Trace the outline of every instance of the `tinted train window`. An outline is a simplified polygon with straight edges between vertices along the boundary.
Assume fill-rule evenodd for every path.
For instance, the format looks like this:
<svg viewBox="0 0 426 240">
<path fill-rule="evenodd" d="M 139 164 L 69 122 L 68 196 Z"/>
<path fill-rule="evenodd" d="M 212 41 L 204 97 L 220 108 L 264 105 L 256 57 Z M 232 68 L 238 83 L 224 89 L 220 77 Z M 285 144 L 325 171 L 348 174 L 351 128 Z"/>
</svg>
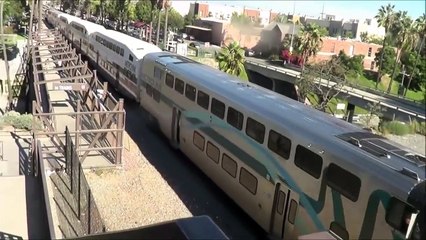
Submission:
<svg viewBox="0 0 426 240">
<path fill-rule="evenodd" d="M 312 176 L 317 179 L 319 178 L 321 174 L 323 161 L 321 157 L 315 153 L 304 147 L 300 145 L 298 145 L 296 149 L 296 153 L 294 162 L 295 162 L 296 167 L 297 166 Z"/>
<path fill-rule="evenodd" d="M 123 56 L 124 56 L 124 49 L 122 47 L 121 50 L 120 55 Z"/>
<path fill-rule="evenodd" d="M 358 177 L 346 170 L 340 167 L 333 163 L 331 163 L 328 168 L 326 172 L 326 176 L 327 184 L 332 188 L 336 190 L 345 196 L 352 201 L 356 202 L 360 193 L 361 181 Z"/>
<path fill-rule="evenodd" d="M 146 86 L 146 93 L 150 96 L 152 96 L 153 92 L 153 91 L 152 87 L 148 84 Z"/>
<path fill-rule="evenodd" d="M 194 131 L 193 138 L 193 144 L 202 151 L 204 151 L 204 147 L 205 141 L 204 137 L 198 133 L 199 132 Z"/>
<path fill-rule="evenodd" d="M 154 78 L 160 80 L 162 79 L 163 72 L 160 68 L 156 67 L 154 67 Z"/>
<path fill-rule="evenodd" d="M 133 57 L 130 53 L 129 55 L 129 60 L 132 61 L 133 61 Z"/>
<path fill-rule="evenodd" d="M 209 104 L 209 95 L 208 95 L 202 91 L 199 90 L 198 93 L 197 97 L 197 101 L 198 105 L 208 110 Z"/>
<path fill-rule="evenodd" d="M 181 80 L 177 78 L 175 80 L 175 90 L 180 93 L 183 94 L 184 90 L 184 82 Z"/>
<path fill-rule="evenodd" d="M 298 205 L 296 201 L 293 199 L 292 198 L 290 205 L 288 217 L 288 221 L 292 224 L 294 224 L 297 212 Z"/>
<path fill-rule="evenodd" d="M 153 89 L 153 97 L 155 101 L 160 102 L 161 94 L 157 89 Z"/>
<path fill-rule="evenodd" d="M 268 148 L 277 154 L 286 159 L 288 159 L 290 154 L 291 146 L 291 140 L 284 136 L 278 133 L 273 130 L 270 130 L 269 135 L 268 144 Z"/>
<path fill-rule="evenodd" d="M 236 177 L 237 169 L 237 164 L 232 158 L 225 154 L 223 154 L 222 161 L 222 168 L 233 177 L 235 178 Z"/>
<path fill-rule="evenodd" d="M 174 79 L 173 75 L 167 73 L 166 75 L 166 79 L 165 81 L 166 85 L 170 87 L 171 88 L 175 87 L 174 86 Z"/>
<path fill-rule="evenodd" d="M 262 124 L 251 118 L 247 118 L 246 134 L 255 140 L 260 143 L 263 143 L 264 139 L 265 131 L 265 126 Z"/>
<path fill-rule="evenodd" d="M 238 111 L 231 107 L 228 108 L 227 121 L 228 123 L 233 126 L 239 130 L 241 130 L 242 129 L 244 117 L 242 113 Z"/>
<path fill-rule="evenodd" d="M 225 104 L 222 102 L 214 98 L 212 100 L 211 108 L 211 112 L 218 117 L 222 119 L 224 118 L 225 108 Z"/>
<path fill-rule="evenodd" d="M 187 84 L 186 83 L 185 96 L 190 100 L 195 101 L 196 95 L 196 91 L 195 87 L 191 86 L 193 85 Z"/>
<path fill-rule="evenodd" d="M 218 148 L 213 144 L 211 142 L 207 142 L 206 153 L 208 157 L 212 160 L 217 163 L 219 162 L 220 152 Z"/>
<path fill-rule="evenodd" d="M 277 208 L 277 212 L 281 215 L 283 214 L 284 210 L 284 204 L 286 200 L 286 194 L 282 191 L 280 190 L 278 195 Z"/>
<path fill-rule="evenodd" d="M 258 182 L 257 178 L 244 168 L 241 168 L 239 180 L 240 184 L 244 186 L 248 191 L 255 195 L 257 191 L 257 188 Z"/>
</svg>

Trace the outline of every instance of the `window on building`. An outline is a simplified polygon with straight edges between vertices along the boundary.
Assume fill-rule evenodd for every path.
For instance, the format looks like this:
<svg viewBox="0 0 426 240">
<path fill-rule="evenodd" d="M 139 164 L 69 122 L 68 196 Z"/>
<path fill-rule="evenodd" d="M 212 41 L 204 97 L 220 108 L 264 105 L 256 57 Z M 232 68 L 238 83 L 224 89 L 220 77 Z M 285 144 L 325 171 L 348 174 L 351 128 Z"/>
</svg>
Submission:
<svg viewBox="0 0 426 240">
<path fill-rule="evenodd" d="M 269 135 L 268 144 L 268 148 L 272 151 L 284 158 L 287 159 L 289 158 L 291 147 L 291 140 L 288 138 L 278 133 L 273 130 L 270 130 Z"/>
<path fill-rule="evenodd" d="M 300 145 L 298 145 L 296 149 L 295 159 L 294 161 L 296 166 L 297 166 L 312 176 L 318 180 L 321 174 L 323 161 L 322 157 L 308 149 Z"/>
<path fill-rule="evenodd" d="M 222 102 L 214 98 L 212 99 L 211 108 L 211 112 L 218 117 L 222 119 L 224 118 L 225 110 L 225 104 Z"/>
<path fill-rule="evenodd" d="M 236 177 L 237 169 L 237 163 L 230 157 L 226 154 L 223 154 L 222 161 L 222 168 L 233 177 L 235 178 Z"/>
<path fill-rule="evenodd" d="M 195 101 L 196 95 L 196 91 L 195 87 L 191 86 L 193 85 L 187 84 L 186 83 L 185 96 L 190 100 Z"/>
<path fill-rule="evenodd" d="M 204 137 L 196 131 L 194 131 L 193 138 L 193 143 L 196 147 L 202 151 L 204 151 L 204 147 L 205 141 Z"/>
<path fill-rule="evenodd" d="M 175 90 L 180 93 L 183 94 L 184 92 L 184 82 L 181 80 L 177 78 L 175 80 Z"/>
<path fill-rule="evenodd" d="M 246 130 L 246 134 L 258 142 L 262 144 L 264 141 L 265 130 L 265 126 L 257 121 L 249 117 L 247 120 Z"/>
<path fill-rule="evenodd" d="M 231 125 L 239 130 L 242 130 L 244 118 L 243 114 L 240 112 L 231 107 L 228 107 L 227 122 Z"/>
<path fill-rule="evenodd" d="M 244 168 L 241 168 L 239 180 L 240 184 L 242 185 L 250 192 L 254 195 L 256 194 L 257 190 L 258 181 L 256 177 Z"/>
<path fill-rule="evenodd" d="M 374 70 L 375 65 L 375 61 L 372 61 L 370 66 L 370 70 Z"/>
<path fill-rule="evenodd" d="M 207 156 L 212 160 L 217 163 L 219 163 L 220 151 L 215 145 L 208 141 L 207 143 L 206 152 Z"/>
<path fill-rule="evenodd" d="M 346 197 L 355 203 L 358 199 L 359 193 L 360 193 L 361 181 L 358 177 L 346 170 L 333 163 L 328 166 L 326 173 L 327 184 L 332 188 L 339 192 Z"/>
<path fill-rule="evenodd" d="M 174 79 L 173 75 L 172 75 L 168 73 L 166 74 L 166 78 L 165 82 L 166 80 L 166 85 L 170 87 L 171 88 L 175 87 L 174 86 Z"/>
<path fill-rule="evenodd" d="M 207 110 L 208 110 L 209 106 L 209 95 L 205 93 L 204 92 L 199 90 L 198 92 L 197 99 L 197 104 Z"/>
<path fill-rule="evenodd" d="M 370 57 L 371 57 L 372 52 L 372 48 L 370 47 L 368 48 L 368 52 L 367 56 Z"/>
</svg>

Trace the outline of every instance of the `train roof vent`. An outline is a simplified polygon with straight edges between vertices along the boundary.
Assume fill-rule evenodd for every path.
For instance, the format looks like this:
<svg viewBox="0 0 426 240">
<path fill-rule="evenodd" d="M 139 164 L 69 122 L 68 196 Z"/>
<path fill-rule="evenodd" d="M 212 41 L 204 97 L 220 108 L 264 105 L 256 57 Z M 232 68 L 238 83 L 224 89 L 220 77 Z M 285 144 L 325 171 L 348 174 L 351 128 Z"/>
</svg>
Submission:
<svg viewBox="0 0 426 240">
<path fill-rule="evenodd" d="M 418 181 L 419 183 L 421 180 L 416 172 L 413 171 L 404 167 L 405 168 L 403 168 L 397 172 L 400 172 L 402 174 L 412 178 Z"/>
<path fill-rule="evenodd" d="M 161 58 L 165 58 L 174 59 L 173 64 L 191 63 L 199 63 L 195 61 L 185 57 L 178 55 L 174 55 L 170 54 L 168 55 L 163 55 L 158 57 Z"/>
</svg>

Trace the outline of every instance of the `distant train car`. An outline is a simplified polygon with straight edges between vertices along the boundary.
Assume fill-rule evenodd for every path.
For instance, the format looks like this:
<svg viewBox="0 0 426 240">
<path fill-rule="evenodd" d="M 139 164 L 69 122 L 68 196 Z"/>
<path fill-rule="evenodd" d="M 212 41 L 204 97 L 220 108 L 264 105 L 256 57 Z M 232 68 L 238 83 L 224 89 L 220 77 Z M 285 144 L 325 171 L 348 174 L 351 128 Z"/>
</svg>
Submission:
<svg viewBox="0 0 426 240">
<path fill-rule="evenodd" d="M 148 54 L 142 60 L 139 74 L 140 104 L 151 114 L 151 118 L 175 147 L 183 152 L 210 178 L 262 227 L 275 236 L 286 239 L 294 239 L 298 236 L 318 232 L 329 231 L 343 239 L 395 239 L 402 238 L 425 239 L 425 158 L 395 143 L 273 92 L 250 83 L 241 82 L 238 78 L 175 54 L 163 52 Z"/>
<path fill-rule="evenodd" d="M 95 33 L 96 32 L 103 32 L 107 30 L 102 26 L 85 20 L 81 20 L 79 21 L 72 21 L 70 25 L 73 29 L 72 28 L 71 40 L 76 48 L 77 50 L 81 51 L 84 56 L 89 55 L 89 50 L 93 50 L 93 46 L 94 45 L 90 44 L 91 38 L 90 39 L 91 34 Z M 92 52 L 92 56 L 93 58 L 93 54 Z"/>
</svg>

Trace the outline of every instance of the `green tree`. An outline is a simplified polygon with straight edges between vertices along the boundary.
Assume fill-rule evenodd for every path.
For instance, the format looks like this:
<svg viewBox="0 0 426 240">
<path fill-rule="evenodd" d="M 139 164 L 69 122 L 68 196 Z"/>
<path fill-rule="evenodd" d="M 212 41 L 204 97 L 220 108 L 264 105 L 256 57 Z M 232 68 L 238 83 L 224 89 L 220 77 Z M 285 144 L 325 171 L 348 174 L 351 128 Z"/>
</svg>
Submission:
<svg viewBox="0 0 426 240">
<path fill-rule="evenodd" d="M 198 17 L 200 16 L 196 15 L 192 14 L 194 13 L 188 13 L 188 14 L 184 16 L 184 24 L 185 26 L 189 25 L 193 25 L 194 21 L 200 18 Z"/>
<path fill-rule="evenodd" d="M 393 72 L 392 72 L 390 81 L 387 90 L 388 94 L 391 90 L 392 84 L 395 77 L 395 74 L 399 64 L 401 53 L 408 39 L 408 35 L 410 34 L 410 29 L 412 26 L 413 22 L 409 16 L 407 16 L 407 11 L 399 11 L 399 12 L 395 14 L 395 23 L 392 28 L 391 31 L 392 31 L 394 36 L 396 36 L 397 51 L 397 55 L 394 62 Z"/>
<path fill-rule="evenodd" d="M 306 63 L 309 57 L 313 56 L 317 55 L 316 54 L 320 49 L 322 45 L 322 40 L 323 34 L 322 36 L 319 27 L 315 24 L 308 24 L 304 26 L 303 26 L 299 34 L 299 37 L 296 45 L 298 50 L 301 54 L 303 59 L 303 63 L 302 70 L 303 71 L 305 63 Z"/>
<path fill-rule="evenodd" d="M 150 2 L 150 1 L 143 0 L 139 0 L 136 4 L 135 8 L 135 12 L 136 18 L 143 22 L 147 23 L 152 21 L 151 15 L 152 17 L 151 11 L 152 13 L 152 6 Z"/>
<path fill-rule="evenodd" d="M 252 20 L 247 16 L 243 14 L 238 14 L 237 12 L 233 12 L 231 18 L 231 24 L 237 26 L 247 26 L 252 24 Z"/>
<path fill-rule="evenodd" d="M 380 6 L 382 7 L 378 10 L 378 14 L 374 17 L 377 19 L 379 26 L 384 27 L 385 29 L 385 36 L 383 40 L 382 47 L 382 49 L 386 49 L 386 41 L 390 32 L 391 27 L 394 25 L 394 5 L 389 4 L 386 6 Z M 377 77 L 376 84 L 376 90 L 377 88 L 381 78 L 380 74 L 382 66 L 383 59 L 383 55 L 381 55 L 379 59 L 379 73 Z M 385 54 L 385 51 L 381 52 Z"/>
<path fill-rule="evenodd" d="M 245 53 L 243 48 L 241 48 L 238 42 L 234 41 L 228 45 L 222 47 L 220 52 L 216 54 L 215 55 L 215 59 L 218 63 L 219 67 L 219 70 L 223 71 L 229 74 L 237 76 L 241 76 L 245 71 L 244 65 L 245 57 Z"/>
<path fill-rule="evenodd" d="M 361 32 L 360 37 L 362 42 L 367 42 L 368 40 L 368 32 Z"/>
<path fill-rule="evenodd" d="M 393 67 L 394 59 L 396 58 L 396 54 L 394 50 L 391 46 L 386 46 L 384 52 L 381 47 L 375 55 L 375 62 L 379 62 L 381 58 L 382 60 L 382 66 L 379 70 L 380 75 L 387 74 L 391 74 Z"/>
<path fill-rule="evenodd" d="M 169 9 L 168 22 L 168 28 L 171 29 L 175 30 L 179 30 L 184 28 L 184 17 L 182 17 L 182 15 L 173 8 L 171 8 Z M 163 21 L 162 24 L 164 24 Z M 164 19 L 166 18 L 161 18 Z"/>
<path fill-rule="evenodd" d="M 413 72 L 410 76 L 408 84 L 406 89 L 404 93 L 404 97 L 408 88 L 410 88 L 412 80 L 416 73 L 416 69 L 418 65 L 421 53 L 421 51 L 423 48 L 425 43 L 426 33 L 426 14 L 424 13 L 423 15 L 415 20 L 413 28 L 417 33 L 420 40 L 421 41 L 419 45 L 415 63 L 414 66 Z M 418 72 L 423 74 L 423 79 L 425 78 L 424 76 L 425 72 L 420 71 Z M 423 65 L 419 65 L 424 67 L 426 67 Z M 424 82 L 426 83 L 426 79 Z M 426 65 L 426 60 L 425 63 Z M 426 92 L 425 95 L 426 97 Z"/>
<path fill-rule="evenodd" d="M 273 21 L 279 23 L 285 23 L 289 22 L 287 15 L 279 13 L 279 14 L 276 15 Z"/>
</svg>

